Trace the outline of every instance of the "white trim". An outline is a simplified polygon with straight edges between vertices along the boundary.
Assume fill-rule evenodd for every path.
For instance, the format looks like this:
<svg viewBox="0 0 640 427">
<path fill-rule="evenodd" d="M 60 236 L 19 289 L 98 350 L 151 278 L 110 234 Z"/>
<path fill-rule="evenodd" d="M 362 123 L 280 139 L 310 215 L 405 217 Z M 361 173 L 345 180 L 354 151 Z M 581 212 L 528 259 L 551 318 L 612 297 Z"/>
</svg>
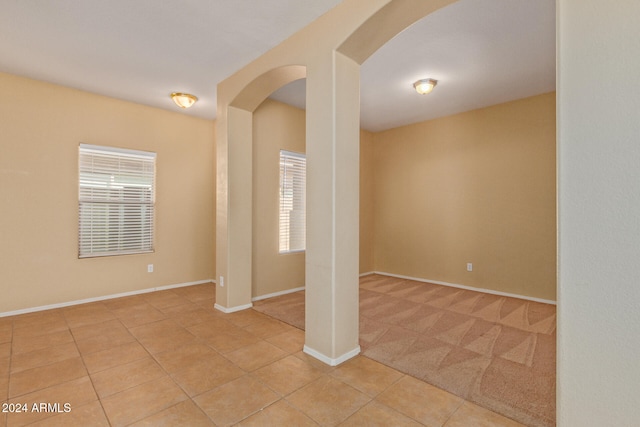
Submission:
<svg viewBox="0 0 640 427">
<path fill-rule="evenodd" d="M 358 355 L 361 351 L 359 344 L 355 349 L 348 352 L 337 358 L 330 358 L 319 352 L 311 348 L 304 344 L 303 352 L 317 359 L 330 366 L 336 366 Z"/>
<path fill-rule="evenodd" d="M 252 302 L 258 301 L 271 298 L 274 297 L 280 296 L 305 290 L 304 286 L 296 288 L 281 291 L 264 295 L 255 297 L 252 298 Z"/>
<path fill-rule="evenodd" d="M 153 287 L 153 291 L 159 291 L 172 289 L 191 286 L 203 284 L 207 283 L 211 283 L 216 284 L 216 280 L 208 280 L 199 281 L 191 282 L 187 282 L 179 284 L 162 286 L 154 288 Z"/>
<path fill-rule="evenodd" d="M 83 150 L 101 154 L 105 152 L 121 154 L 135 156 L 142 158 L 149 159 L 153 159 L 157 157 L 156 152 L 145 151 L 132 149 L 109 146 L 101 146 L 89 144 L 81 143 L 80 142 L 79 147 Z"/>
<path fill-rule="evenodd" d="M 407 276 L 375 271 L 373 274 L 410 280 L 441 285 L 451 287 L 467 290 L 508 297 L 527 300 L 546 304 L 557 305 L 556 301 L 521 295 L 504 292 L 488 289 L 444 282 Z"/>
<path fill-rule="evenodd" d="M 363 277 L 375 274 L 377 273 L 374 271 L 370 271 L 368 272 L 362 273 L 358 276 L 361 277 Z"/>
<path fill-rule="evenodd" d="M 71 306 L 94 302 L 130 296 L 165 290 L 176 288 L 191 286 L 208 283 L 215 283 L 215 280 L 207 279 L 209 280 L 204 280 L 157 287 L 109 295 L 78 300 L 35 307 L 0 313 L 0 317 L 4 317 L 30 313 Z"/>
<path fill-rule="evenodd" d="M 239 306 L 227 308 L 216 303 L 215 305 L 214 303 L 214 308 L 226 314 L 228 314 L 248 309 L 252 307 L 253 305 L 251 303 Z"/>
</svg>

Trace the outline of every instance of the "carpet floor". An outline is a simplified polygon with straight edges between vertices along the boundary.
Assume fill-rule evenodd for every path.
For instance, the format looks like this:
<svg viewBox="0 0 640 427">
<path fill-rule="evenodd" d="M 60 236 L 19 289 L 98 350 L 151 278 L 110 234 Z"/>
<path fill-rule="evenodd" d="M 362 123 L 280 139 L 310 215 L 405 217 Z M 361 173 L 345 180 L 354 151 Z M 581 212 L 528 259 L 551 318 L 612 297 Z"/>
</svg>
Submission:
<svg viewBox="0 0 640 427">
<path fill-rule="evenodd" d="M 360 343 L 363 355 L 394 368 L 531 427 L 555 427 L 555 377 L 556 307 L 552 305 L 379 275 L 370 275 L 360 278 Z M 304 291 L 254 302 L 254 309 L 304 330 Z"/>
</svg>

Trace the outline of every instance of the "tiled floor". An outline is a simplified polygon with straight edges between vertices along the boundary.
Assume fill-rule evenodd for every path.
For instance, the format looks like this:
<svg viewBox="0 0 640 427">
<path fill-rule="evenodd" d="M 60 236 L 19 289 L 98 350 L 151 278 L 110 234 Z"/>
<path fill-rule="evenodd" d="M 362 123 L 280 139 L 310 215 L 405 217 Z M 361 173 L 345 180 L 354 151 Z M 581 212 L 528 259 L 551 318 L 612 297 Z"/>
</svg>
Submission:
<svg viewBox="0 0 640 427">
<path fill-rule="evenodd" d="M 229 425 L 250 426 L 441 426 L 450 427 L 517 426 L 521 425 L 400 372 L 361 356 L 332 369 L 301 352 L 304 340 L 303 331 L 251 310 L 226 315 L 213 308 L 214 285 L 199 285 L 0 319 L 0 401 L 5 412 L 0 412 L 0 425 L 15 426 L 225 426 Z"/>
</svg>

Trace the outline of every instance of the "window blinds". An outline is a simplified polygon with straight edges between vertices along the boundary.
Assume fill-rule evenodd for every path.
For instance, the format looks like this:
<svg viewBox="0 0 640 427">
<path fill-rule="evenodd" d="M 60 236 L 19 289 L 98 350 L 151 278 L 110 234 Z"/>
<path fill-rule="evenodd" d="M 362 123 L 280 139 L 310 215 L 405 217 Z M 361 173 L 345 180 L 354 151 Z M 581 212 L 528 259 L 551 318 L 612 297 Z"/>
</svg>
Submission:
<svg viewBox="0 0 640 427">
<path fill-rule="evenodd" d="M 280 150 L 280 199 L 279 222 L 279 252 L 284 253 L 304 251 L 306 243 L 306 160 L 305 155 L 282 150 Z"/>
<path fill-rule="evenodd" d="M 154 229 L 155 179 L 155 153 L 96 146 L 81 144 L 79 150 L 79 258 L 151 252 L 154 250 L 153 233 Z"/>
</svg>

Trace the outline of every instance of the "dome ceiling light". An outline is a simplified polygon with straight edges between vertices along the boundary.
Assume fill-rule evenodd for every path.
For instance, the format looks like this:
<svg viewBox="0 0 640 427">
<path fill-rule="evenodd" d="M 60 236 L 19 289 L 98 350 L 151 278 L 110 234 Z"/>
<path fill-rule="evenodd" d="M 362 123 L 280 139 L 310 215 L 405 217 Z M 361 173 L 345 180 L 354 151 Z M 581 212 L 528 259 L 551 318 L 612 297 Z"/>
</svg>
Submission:
<svg viewBox="0 0 640 427">
<path fill-rule="evenodd" d="M 173 100 L 179 107 L 184 109 L 189 108 L 194 105 L 198 98 L 194 95 L 189 94 L 185 93 L 175 92 L 170 95 Z"/>
<path fill-rule="evenodd" d="M 429 94 L 434 88 L 437 85 L 438 81 L 433 79 L 422 79 L 417 81 L 412 85 L 419 94 L 424 95 Z"/>
</svg>

